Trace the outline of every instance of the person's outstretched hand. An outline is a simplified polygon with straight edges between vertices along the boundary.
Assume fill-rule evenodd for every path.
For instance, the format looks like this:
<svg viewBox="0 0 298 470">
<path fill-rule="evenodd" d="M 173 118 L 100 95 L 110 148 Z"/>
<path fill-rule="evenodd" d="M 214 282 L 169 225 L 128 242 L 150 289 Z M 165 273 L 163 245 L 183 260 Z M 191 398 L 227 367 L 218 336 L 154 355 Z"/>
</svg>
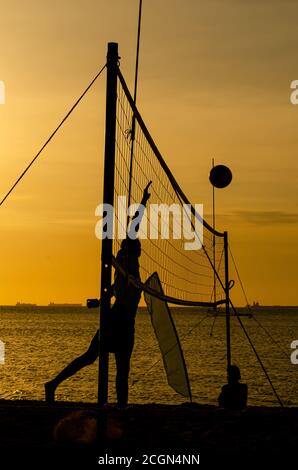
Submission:
<svg viewBox="0 0 298 470">
<path fill-rule="evenodd" d="M 142 200 L 145 205 L 146 203 L 149 199 L 151 195 L 148 191 L 150 186 L 152 183 L 152 181 L 150 181 L 145 188 L 143 194 L 143 198 Z"/>
</svg>

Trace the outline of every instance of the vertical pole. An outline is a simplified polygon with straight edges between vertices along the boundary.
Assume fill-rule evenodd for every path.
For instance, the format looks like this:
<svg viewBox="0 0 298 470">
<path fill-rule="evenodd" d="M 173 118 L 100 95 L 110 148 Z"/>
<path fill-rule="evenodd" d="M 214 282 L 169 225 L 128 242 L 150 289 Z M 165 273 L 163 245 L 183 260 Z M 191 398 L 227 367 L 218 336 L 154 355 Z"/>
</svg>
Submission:
<svg viewBox="0 0 298 470">
<path fill-rule="evenodd" d="M 229 274 L 228 251 L 228 234 L 225 230 L 224 235 L 224 243 L 225 265 L 225 283 L 226 305 L 226 335 L 227 357 L 227 366 L 229 367 L 231 364 L 231 351 L 230 328 L 230 312 L 229 305 L 230 301 L 229 296 Z"/>
<path fill-rule="evenodd" d="M 134 103 L 136 106 L 137 96 L 137 91 L 138 77 L 139 63 L 139 59 L 140 39 L 141 29 L 142 9 L 142 0 L 139 0 L 139 9 L 138 22 L 137 41 L 136 58 L 135 73 L 134 92 Z"/>
<path fill-rule="evenodd" d="M 134 103 L 136 106 L 137 98 L 138 73 L 139 67 L 139 58 L 140 40 L 141 30 L 142 8 L 142 0 L 139 0 L 139 6 L 138 25 L 137 38 L 136 61 L 135 70 L 134 93 Z M 131 141 L 130 164 L 129 177 L 128 200 L 128 207 L 130 206 L 131 202 L 132 181 L 133 163 L 134 146 L 135 136 L 135 127 L 136 121 L 134 112 L 132 118 Z M 129 216 L 127 216 L 127 228 L 129 224 Z"/>
<path fill-rule="evenodd" d="M 215 244 L 216 244 L 215 234 L 213 234 L 213 263 L 215 270 L 216 268 L 216 248 Z M 214 185 L 212 185 L 213 191 L 213 228 L 215 231 L 215 189 Z M 214 270 L 213 277 L 214 275 L 213 283 L 214 283 L 213 287 L 214 299 L 214 304 L 216 301 L 216 273 Z M 214 168 L 214 158 L 212 158 L 212 168 Z M 216 310 L 216 304 L 214 307 L 214 310 Z"/>
<path fill-rule="evenodd" d="M 109 43 L 107 55 L 107 74 L 106 97 L 106 124 L 105 145 L 103 203 L 113 206 L 114 202 L 114 178 L 115 156 L 116 120 L 117 88 L 118 43 Z M 109 357 L 107 341 L 107 322 L 111 304 L 110 299 L 110 294 L 112 282 L 112 254 L 113 240 L 107 237 L 107 227 L 103 226 L 101 265 L 101 283 L 100 296 L 101 300 L 100 317 L 99 366 L 98 395 L 98 405 L 104 405 L 108 400 L 108 375 Z"/>
</svg>

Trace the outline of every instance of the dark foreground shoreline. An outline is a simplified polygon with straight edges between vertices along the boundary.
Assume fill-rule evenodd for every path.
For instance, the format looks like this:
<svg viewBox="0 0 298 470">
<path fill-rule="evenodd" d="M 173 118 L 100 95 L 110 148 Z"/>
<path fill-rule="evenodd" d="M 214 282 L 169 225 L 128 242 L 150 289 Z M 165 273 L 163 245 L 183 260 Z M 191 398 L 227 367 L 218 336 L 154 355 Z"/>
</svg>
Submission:
<svg viewBox="0 0 298 470">
<path fill-rule="evenodd" d="M 97 411 L 95 404 L 62 402 L 49 406 L 45 402 L 31 401 L 12 401 L 0 400 L 0 462 L 6 462 L 6 467 L 1 464 L 1 468 L 8 468 L 14 464 L 38 468 L 92 468 L 133 468 L 150 464 L 143 455 L 195 456 L 200 455 L 200 468 L 211 468 L 216 463 L 242 467 L 246 464 L 257 465 L 261 459 L 265 463 L 277 463 L 284 464 L 297 456 L 298 446 L 298 408 L 256 407 L 249 407 L 243 412 L 228 411 L 212 406 L 187 403 L 183 405 L 133 405 L 122 411 L 110 405 L 104 410 Z M 108 419 L 109 437 L 97 443 L 93 441 L 92 435 L 97 415 L 102 422 Z M 117 456 L 133 456 L 129 467 L 120 460 L 112 460 Z M 57 424 L 70 415 L 75 419 L 70 419 L 67 426 Z M 157 457 L 152 457 L 151 465 L 163 465 L 163 458 L 157 463 Z M 188 466 L 186 460 L 180 460 Z"/>
</svg>

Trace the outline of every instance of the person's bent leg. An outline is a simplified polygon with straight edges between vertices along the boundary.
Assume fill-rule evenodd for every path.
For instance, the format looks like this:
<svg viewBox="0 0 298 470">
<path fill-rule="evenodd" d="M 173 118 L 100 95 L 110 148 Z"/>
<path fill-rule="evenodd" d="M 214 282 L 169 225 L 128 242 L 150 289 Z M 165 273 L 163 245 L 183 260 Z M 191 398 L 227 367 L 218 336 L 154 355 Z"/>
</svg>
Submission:
<svg viewBox="0 0 298 470">
<path fill-rule="evenodd" d="M 45 384 L 45 398 L 47 403 L 53 403 L 55 400 L 55 393 L 56 389 L 62 382 L 76 373 L 83 368 L 93 363 L 97 358 L 99 354 L 99 350 L 98 331 L 93 338 L 87 351 L 83 354 L 75 359 L 68 365 L 53 379 Z"/>
</svg>

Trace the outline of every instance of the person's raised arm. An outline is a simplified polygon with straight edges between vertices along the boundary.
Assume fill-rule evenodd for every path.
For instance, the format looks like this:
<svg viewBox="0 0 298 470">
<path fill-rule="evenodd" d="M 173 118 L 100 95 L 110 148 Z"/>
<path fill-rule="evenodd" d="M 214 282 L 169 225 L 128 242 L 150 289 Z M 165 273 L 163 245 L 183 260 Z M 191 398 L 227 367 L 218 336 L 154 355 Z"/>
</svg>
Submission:
<svg viewBox="0 0 298 470">
<path fill-rule="evenodd" d="M 142 220 L 145 210 L 147 202 L 149 199 L 151 195 L 149 192 L 149 188 L 152 183 L 152 181 L 150 181 L 146 186 L 143 192 L 142 200 L 141 201 L 139 206 L 131 220 L 128 235 L 131 238 L 136 238 L 138 232 L 140 227 L 140 224 Z"/>
<path fill-rule="evenodd" d="M 152 181 L 150 181 L 146 186 L 143 192 L 143 196 L 140 204 L 144 206 L 145 208 L 147 203 L 147 202 L 149 199 L 151 195 L 149 192 L 149 188 L 152 183 Z"/>
</svg>

